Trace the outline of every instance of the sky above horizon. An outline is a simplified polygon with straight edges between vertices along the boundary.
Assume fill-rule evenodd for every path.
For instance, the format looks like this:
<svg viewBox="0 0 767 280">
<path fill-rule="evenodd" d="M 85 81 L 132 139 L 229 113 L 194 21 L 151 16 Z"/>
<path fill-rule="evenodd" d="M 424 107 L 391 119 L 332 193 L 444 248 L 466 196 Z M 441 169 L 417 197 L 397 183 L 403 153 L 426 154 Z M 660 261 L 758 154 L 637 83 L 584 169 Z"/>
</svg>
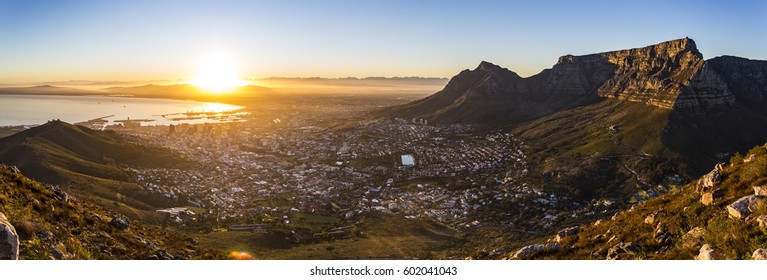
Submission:
<svg viewBox="0 0 767 280">
<path fill-rule="evenodd" d="M 182 1 L 176 0 L 154 1 L 76 1 L 0 0 L 0 83 L 22 83 L 77 80 L 109 81 L 128 80 L 190 79 L 208 56 L 223 56 L 242 78 L 287 77 L 336 77 L 401 76 L 452 77 L 463 69 L 474 68 L 483 60 L 503 66 L 523 76 L 533 75 L 554 64 L 559 56 L 567 54 L 585 54 L 645 46 L 669 40 L 687 37 L 693 38 L 706 59 L 726 54 L 767 61 L 767 1 L 402 1 Z"/>
</svg>

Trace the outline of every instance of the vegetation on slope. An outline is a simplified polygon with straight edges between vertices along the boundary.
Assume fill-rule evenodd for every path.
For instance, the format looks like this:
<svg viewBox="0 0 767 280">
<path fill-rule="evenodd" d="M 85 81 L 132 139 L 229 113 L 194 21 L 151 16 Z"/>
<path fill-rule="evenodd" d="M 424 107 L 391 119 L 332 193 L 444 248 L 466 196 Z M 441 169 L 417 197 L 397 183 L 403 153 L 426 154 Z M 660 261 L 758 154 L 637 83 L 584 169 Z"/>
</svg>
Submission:
<svg viewBox="0 0 767 280">
<path fill-rule="evenodd" d="M 88 201 L 114 209 L 125 215 L 146 220 L 157 218 L 154 211 L 157 207 L 169 206 L 168 202 L 148 192 L 141 186 L 133 182 L 133 176 L 124 169 L 125 166 L 156 167 L 189 167 L 191 163 L 167 149 L 138 145 L 111 131 L 98 131 L 57 121 L 52 121 L 43 125 L 29 129 L 8 137 L 0 139 L 0 162 L 17 166 L 25 174 L 34 179 L 45 183 L 58 185 Z"/>
<path fill-rule="evenodd" d="M 727 210 L 727 206 L 744 197 L 754 194 L 753 186 L 764 186 L 767 182 L 767 146 L 757 146 L 744 156 L 737 155 L 731 158 L 729 165 L 721 169 L 712 171 L 720 174 L 720 180 L 713 180 L 713 187 L 709 190 L 701 191 L 700 182 L 711 178 L 711 173 L 680 189 L 616 214 L 612 219 L 582 226 L 578 234 L 560 240 L 561 247 L 550 252 L 536 255 L 535 258 L 552 259 L 692 259 L 699 255 L 702 246 L 706 244 L 715 250 L 716 259 L 751 259 L 754 250 L 767 247 L 767 229 L 756 220 L 762 215 L 767 215 L 767 200 L 763 197 L 758 199 L 756 204 L 751 207 L 752 213 L 745 219 L 731 217 Z M 701 198 L 704 193 L 715 193 L 713 201 L 704 204 Z M 538 240 L 542 242 L 556 242 L 553 240 Z"/>
<path fill-rule="evenodd" d="M 112 222 L 114 217 L 125 220 L 121 215 L 86 202 L 80 201 L 61 191 L 27 178 L 14 168 L 0 164 L 0 212 L 4 213 L 15 227 L 20 239 L 20 248 L 19 253 L 21 259 L 220 259 L 226 257 L 223 253 L 196 245 L 197 241 L 177 232 L 165 230 L 136 221 L 129 221 L 130 225 L 122 230 Z"/>
</svg>

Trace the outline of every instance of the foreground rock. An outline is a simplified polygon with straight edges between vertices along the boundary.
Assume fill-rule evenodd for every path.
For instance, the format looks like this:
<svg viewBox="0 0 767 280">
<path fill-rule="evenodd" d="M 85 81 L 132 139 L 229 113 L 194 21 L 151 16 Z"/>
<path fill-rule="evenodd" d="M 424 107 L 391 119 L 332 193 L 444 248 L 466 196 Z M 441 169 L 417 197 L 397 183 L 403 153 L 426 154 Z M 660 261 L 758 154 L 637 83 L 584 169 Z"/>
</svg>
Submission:
<svg viewBox="0 0 767 280">
<path fill-rule="evenodd" d="M 694 259 L 699 260 L 716 260 L 715 256 L 716 252 L 714 248 L 709 244 L 704 244 L 701 248 L 699 252 L 699 255 Z"/>
<path fill-rule="evenodd" d="M 767 229 L 767 215 L 761 215 L 755 219 L 761 229 Z"/>
<path fill-rule="evenodd" d="M 704 229 L 700 227 L 695 227 L 686 233 L 682 238 L 682 246 L 689 248 L 695 247 L 699 246 L 705 233 Z"/>
<path fill-rule="evenodd" d="M 753 195 L 763 197 L 767 196 L 767 186 L 753 186 L 753 187 L 755 194 Z"/>
<path fill-rule="evenodd" d="M 539 254 L 545 253 L 549 253 L 557 250 L 561 248 L 561 245 L 557 243 L 549 243 L 545 244 L 540 244 L 530 245 L 522 248 L 513 254 L 512 259 L 525 259 L 530 258 Z"/>
<path fill-rule="evenodd" d="M 631 242 L 626 243 L 622 242 L 617 244 L 608 250 L 607 256 L 607 260 L 621 260 L 630 259 L 636 256 L 639 252 L 640 247 L 638 244 Z"/>
<path fill-rule="evenodd" d="M 700 202 L 704 205 L 708 206 L 712 204 L 717 200 L 723 197 L 725 193 L 721 190 L 715 190 L 715 191 L 703 193 L 701 197 Z"/>
<path fill-rule="evenodd" d="M 712 190 L 721 180 L 721 172 L 723 169 L 723 165 L 719 162 L 712 171 L 705 175 L 701 177 L 696 187 L 696 191 L 699 193 L 703 193 Z"/>
<path fill-rule="evenodd" d="M 15 229 L 7 218 L 3 213 L 0 213 L 0 260 L 18 260 L 19 239 Z"/>
<path fill-rule="evenodd" d="M 112 220 L 108 224 L 120 230 L 125 230 L 129 228 L 130 226 L 130 222 L 128 218 L 126 217 L 122 217 L 116 216 L 112 218 Z"/>
<path fill-rule="evenodd" d="M 730 217 L 737 219 L 745 219 L 756 209 L 758 200 L 756 196 L 750 195 L 741 198 L 726 207 Z"/>
<path fill-rule="evenodd" d="M 577 235 L 580 231 L 579 227 L 575 226 L 576 227 L 572 227 L 564 229 L 558 232 L 556 236 L 556 243 L 560 243 L 567 238 L 570 237 Z"/>
<path fill-rule="evenodd" d="M 752 259 L 755 260 L 767 260 L 767 249 L 763 248 L 762 248 L 755 250 L 752 255 Z"/>
</svg>

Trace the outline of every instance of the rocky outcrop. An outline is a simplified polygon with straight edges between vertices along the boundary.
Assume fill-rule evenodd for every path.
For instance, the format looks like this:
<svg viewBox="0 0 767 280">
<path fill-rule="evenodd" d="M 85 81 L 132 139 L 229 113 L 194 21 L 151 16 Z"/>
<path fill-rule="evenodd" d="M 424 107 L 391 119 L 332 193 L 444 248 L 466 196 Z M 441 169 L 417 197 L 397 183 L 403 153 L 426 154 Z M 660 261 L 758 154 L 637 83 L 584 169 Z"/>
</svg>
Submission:
<svg viewBox="0 0 767 280">
<path fill-rule="evenodd" d="M 671 245 L 674 241 L 674 237 L 660 222 L 654 231 L 653 238 L 658 245 L 665 246 Z"/>
<path fill-rule="evenodd" d="M 624 243 L 626 242 L 621 242 L 609 249 L 606 258 L 608 260 L 630 259 L 635 257 L 639 253 L 640 247 L 638 244 L 632 242 Z"/>
<path fill-rule="evenodd" d="M 615 98 L 644 103 L 666 109 L 678 108 L 713 107 L 732 104 L 735 100 L 734 96 L 730 93 L 724 80 L 714 71 L 707 66 L 694 41 L 688 38 L 684 38 L 646 47 L 600 54 L 617 67 L 612 78 L 599 88 L 598 92 L 600 96 Z"/>
<path fill-rule="evenodd" d="M 655 220 L 655 218 L 656 214 L 654 213 L 647 215 L 644 220 L 644 223 L 647 224 L 654 224 Z"/>
<path fill-rule="evenodd" d="M 713 170 L 700 178 L 696 186 L 696 192 L 701 193 L 712 190 L 716 185 L 720 183 L 722 179 L 721 177 L 721 173 L 723 170 L 723 164 L 717 164 Z"/>
<path fill-rule="evenodd" d="M 522 248 L 515 252 L 512 256 L 513 259 L 527 259 L 537 255 L 545 253 L 549 253 L 560 249 L 561 245 L 557 243 L 549 243 L 545 244 L 538 244 L 526 246 Z"/>
<path fill-rule="evenodd" d="M 761 229 L 767 229 L 767 215 L 761 215 L 755 219 Z"/>
<path fill-rule="evenodd" d="M 705 244 L 700 248 L 699 253 L 700 254 L 694 258 L 697 260 L 716 260 L 716 251 L 714 247 L 709 244 Z"/>
<path fill-rule="evenodd" d="M 393 109 L 393 115 L 408 119 L 421 118 L 436 122 L 478 122 L 503 119 L 520 122 L 561 110 L 576 107 L 595 102 L 602 98 L 613 98 L 646 104 L 663 109 L 676 109 L 700 112 L 709 109 L 731 106 L 741 97 L 743 102 L 767 100 L 767 62 L 727 57 L 714 59 L 711 63 L 704 60 L 693 39 L 683 38 L 645 47 L 586 55 L 567 55 L 560 57 L 554 66 L 528 78 L 522 78 L 512 71 L 484 61 L 475 70 L 465 70 L 453 77 L 443 90 L 427 98 Z"/>
<path fill-rule="evenodd" d="M 725 193 L 721 190 L 715 190 L 715 191 L 703 193 L 701 197 L 700 202 L 704 205 L 708 206 L 712 204 L 717 200 L 723 197 Z"/>
<path fill-rule="evenodd" d="M 748 217 L 752 212 L 756 210 L 757 206 L 758 198 L 753 195 L 749 195 L 751 196 L 746 196 L 739 199 L 733 203 L 727 206 L 726 208 L 731 218 L 740 219 L 744 219 Z"/>
<path fill-rule="evenodd" d="M 681 245 L 684 247 L 690 248 L 694 247 L 699 246 L 702 240 L 705 231 L 703 228 L 699 227 L 695 227 L 689 231 L 682 237 L 682 241 Z"/>
<path fill-rule="evenodd" d="M 572 227 L 564 229 L 558 232 L 555 238 L 557 243 L 561 243 L 564 240 L 568 238 L 576 235 L 580 232 L 580 228 L 577 226 L 573 227 Z"/>
<path fill-rule="evenodd" d="M 756 109 L 755 112 L 760 112 L 764 115 L 767 114 L 764 109 L 767 104 L 767 61 L 763 61 L 753 60 L 731 56 L 722 56 L 707 60 L 708 64 L 726 81 L 729 89 L 739 101 L 749 108 Z"/>
<path fill-rule="evenodd" d="M 766 197 L 767 197 L 767 186 L 753 186 L 754 194 L 755 196 Z"/>
<path fill-rule="evenodd" d="M 130 226 L 130 220 L 126 217 L 116 216 L 115 215 L 109 223 L 109 225 L 114 227 L 120 230 L 125 230 L 129 228 Z"/>
<path fill-rule="evenodd" d="M 763 248 L 762 248 L 755 250 L 752 255 L 752 259 L 755 260 L 767 260 L 767 249 Z"/>
<path fill-rule="evenodd" d="M 3 213 L 0 213 L 0 260 L 14 260 L 18 259 L 19 247 L 19 238 L 14 227 Z"/>
</svg>

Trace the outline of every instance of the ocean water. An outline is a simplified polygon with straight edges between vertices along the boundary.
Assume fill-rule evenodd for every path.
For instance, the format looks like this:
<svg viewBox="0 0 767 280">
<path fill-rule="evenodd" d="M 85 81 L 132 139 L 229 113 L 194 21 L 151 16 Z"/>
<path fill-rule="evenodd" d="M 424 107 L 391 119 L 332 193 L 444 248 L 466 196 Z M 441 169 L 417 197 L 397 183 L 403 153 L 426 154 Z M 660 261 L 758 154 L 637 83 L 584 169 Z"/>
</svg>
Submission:
<svg viewBox="0 0 767 280">
<path fill-rule="evenodd" d="M 245 107 L 227 104 L 179 100 L 109 96 L 65 96 L 43 95 L 22 95 L 0 94 L 0 126 L 37 125 L 55 119 L 71 123 L 81 122 L 101 118 L 105 121 L 105 125 L 115 124 L 121 121 L 130 120 L 135 124 L 148 125 L 163 125 L 187 123 L 215 123 L 225 121 L 234 121 L 238 115 L 233 112 Z"/>
</svg>

